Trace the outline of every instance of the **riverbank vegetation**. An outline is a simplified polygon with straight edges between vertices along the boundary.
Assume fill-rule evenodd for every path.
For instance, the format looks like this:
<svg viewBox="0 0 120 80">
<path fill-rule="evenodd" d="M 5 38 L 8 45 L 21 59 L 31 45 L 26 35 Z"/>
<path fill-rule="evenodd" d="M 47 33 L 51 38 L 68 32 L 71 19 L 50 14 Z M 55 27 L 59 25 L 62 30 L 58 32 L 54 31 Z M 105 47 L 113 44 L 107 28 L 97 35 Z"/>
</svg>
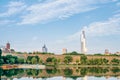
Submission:
<svg viewBox="0 0 120 80">
<path fill-rule="evenodd" d="M 17 57 L 17 56 L 8 55 L 6 56 L 1 56 L 0 63 L 1 64 L 38 64 L 53 65 L 58 65 L 62 64 L 67 65 L 71 64 L 78 65 L 120 65 L 120 59 L 113 58 L 110 62 L 108 59 L 104 58 L 97 58 L 93 59 L 95 58 L 89 59 L 88 60 L 86 55 L 84 55 L 80 56 L 80 59 L 77 59 L 74 63 L 73 61 L 73 57 L 69 55 L 67 55 L 63 58 L 65 59 L 61 61 L 62 60 L 55 57 L 49 57 L 45 60 L 47 61 L 43 61 L 40 57 L 36 56 L 28 56 L 27 59 Z"/>
<path fill-rule="evenodd" d="M 107 57 L 109 58 L 106 58 L 106 56 L 99 57 L 101 56 L 98 54 L 94 55 L 90 56 L 92 55 L 88 55 L 80 54 L 79 56 L 77 52 L 73 52 L 65 55 L 66 54 L 62 55 L 61 54 L 61 58 L 55 55 L 51 54 L 47 54 L 46 53 L 47 57 L 43 54 L 45 58 L 45 59 L 42 57 L 36 54 L 34 55 L 35 54 L 29 55 L 27 55 L 26 58 L 18 56 L 7 55 L 5 56 L 1 56 L 2 52 L 0 49 L 0 65 L 3 64 L 35 64 L 50 65 L 56 65 L 54 66 L 61 65 L 72 65 L 70 64 L 75 65 L 120 65 L 120 58 L 118 58 L 120 55 L 118 57 L 118 54 L 116 59 L 116 56 L 112 56 L 112 58 L 110 54 L 111 59 L 110 60 L 108 55 Z M 78 56 L 75 56 L 76 55 Z M 90 57 L 92 58 L 89 58 Z"/>
</svg>

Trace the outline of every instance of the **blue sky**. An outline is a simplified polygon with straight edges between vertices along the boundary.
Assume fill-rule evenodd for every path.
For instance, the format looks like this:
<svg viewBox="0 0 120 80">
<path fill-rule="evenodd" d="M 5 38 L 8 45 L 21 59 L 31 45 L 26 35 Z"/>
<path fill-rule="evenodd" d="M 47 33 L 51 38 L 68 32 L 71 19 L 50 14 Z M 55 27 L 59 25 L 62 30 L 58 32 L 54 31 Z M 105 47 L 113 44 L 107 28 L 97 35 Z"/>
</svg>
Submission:
<svg viewBox="0 0 120 80">
<path fill-rule="evenodd" d="M 0 0 L 0 37 L 1 35 L 0 41 L 0 45 L 5 45 L 8 40 L 11 44 L 11 48 L 13 48 L 17 51 L 23 51 L 21 52 L 28 51 L 26 52 L 35 51 L 41 51 L 41 48 L 45 43 L 47 47 L 49 52 L 53 52 L 57 54 L 61 54 L 63 48 L 67 48 L 69 52 L 74 51 L 80 52 L 80 34 L 83 29 L 86 31 L 88 53 L 103 53 L 105 49 L 109 49 L 109 51 L 113 53 L 119 51 L 120 51 L 120 42 L 119 44 L 120 38 L 120 0 Z"/>
</svg>

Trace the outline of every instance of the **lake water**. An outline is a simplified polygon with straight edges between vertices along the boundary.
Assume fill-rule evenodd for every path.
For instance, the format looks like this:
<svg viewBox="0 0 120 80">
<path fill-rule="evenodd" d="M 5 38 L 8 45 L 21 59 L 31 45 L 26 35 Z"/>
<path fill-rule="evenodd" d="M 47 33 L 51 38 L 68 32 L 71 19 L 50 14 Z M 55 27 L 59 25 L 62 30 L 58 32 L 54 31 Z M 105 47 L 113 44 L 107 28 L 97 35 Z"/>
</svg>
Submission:
<svg viewBox="0 0 120 80">
<path fill-rule="evenodd" d="M 12 80 L 120 80 L 120 78 L 112 77 L 109 78 L 101 77 L 98 78 L 98 77 L 91 76 L 79 77 L 75 79 L 73 78 L 65 77 L 61 76 L 57 76 L 57 77 L 43 78 L 38 78 L 28 77 L 24 77 L 17 79 L 19 78 L 15 78 Z"/>
<path fill-rule="evenodd" d="M 113 68 L 108 68 L 110 67 L 104 68 L 100 68 L 100 67 L 98 68 L 94 67 L 90 68 L 86 68 L 82 67 L 83 68 L 70 68 L 58 69 L 54 68 L 44 69 L 12 69 L 6 70 L 0 69 L 1 80 L 120 80 L 120 68 L 117 67 Z"/>
</svg>

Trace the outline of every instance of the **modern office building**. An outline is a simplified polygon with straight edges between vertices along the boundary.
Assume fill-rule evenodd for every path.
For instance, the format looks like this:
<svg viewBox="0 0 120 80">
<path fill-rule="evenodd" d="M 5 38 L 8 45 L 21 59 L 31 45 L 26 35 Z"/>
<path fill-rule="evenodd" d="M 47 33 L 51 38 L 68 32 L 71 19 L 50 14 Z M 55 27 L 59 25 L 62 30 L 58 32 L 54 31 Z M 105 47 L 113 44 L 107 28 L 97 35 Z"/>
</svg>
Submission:
<svg viewBox="0 0 120 80">
<path fill-rule="evenodd" d="M 63 48 L 62 51 L 63 54 L 66 54 L 67 53 L 67 49 L 65 48 Z"/>
<path fill-rule="evenodd" d="M 10 50 L 10 43 L 8 43 L 10 42 L 6 43 L 6 49 Z"/>
<path fill-rule="evenodd" d="M 86 43 L 85 31 L 83 30 L 81 34 L 81 53 L 85 53 L 84 54 L 87 52 Z"/>
<path fill-rule="evenodd" d="M 104 55 L 105 54 L 106 55 L 110 55 L 111 54 L 108 49 L 105 49 Z"/>
<path fill-rule="evenodd" d="M 47 53 L 47 48 L 45 44 L 44 45 L 42 48 L 42 52 Z"/>
</svg>

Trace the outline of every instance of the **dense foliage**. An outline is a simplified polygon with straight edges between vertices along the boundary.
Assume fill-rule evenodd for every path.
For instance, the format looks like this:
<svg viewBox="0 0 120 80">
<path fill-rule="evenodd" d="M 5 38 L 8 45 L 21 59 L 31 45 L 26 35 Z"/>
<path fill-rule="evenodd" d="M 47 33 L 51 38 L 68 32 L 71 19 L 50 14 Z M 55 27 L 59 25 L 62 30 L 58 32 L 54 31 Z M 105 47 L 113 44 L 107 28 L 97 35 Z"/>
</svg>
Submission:
<svg viewBox="0 0 120 80">
<path fill-rule="evenodd" d="M 37 56 L 28 56 L 26 60 L 26 63 L 29 64 L 43 64 L 43 62 L 41 58 Z"/>
<path fill-rule="evenodd" d="M 73 51 L 73 52 L 62 54 L 65 55 L 84 55 L 84 54 L 76 52 L 77 51 Z"/>
<path fill-rule="evenodd" d="M 2 56 L 3 62 L 7 64 L 13 64 L 20 63 L 18 61 L 18 57 L 10 55 L 6 55 L 8 56 Z"/>
<path fill-rule="evenodd" d="M 0 48 L 0 58 L 2 54 L 2 50 Z"/>
<path fill-rule="evenodd" d="M 0 66 L 2 63 L 2 58 L 1 60 L 2 50 L 0 48 Z"/>
<path fill-rule="evenodd" d="M 48 57 L 44 59 L 36 55 L 35 56 L 31 55 L 33 56 L 27 56 L 27 58 L 25 58 L 17 56 L 8 55 L 6 56 L 0 56 L 0 65 L 3 64 L 44 64 L 49 65 L 64 64 L 70 64 L 85 65 L 120 65 L 120 59 L 119 59 L 116 57 L 112 58 L 112 61 L 111 59 L 107 59 L 103 57 L 99 57 L 98 55 L 99 58 L 96 57 L 95 59 L 94 55 L 92 59 L 92 56 L 90 59 L 89 56 L 85 55 L 78 55 L 80 58 L 75 59 L 73 55 L 64 55 L 63 58 L 58 58 L 55 56 Z M 2 54 L 2 51 L 0 51 L 0 54 Z M 74 53 L 76 53 L 75 51 Z"/>
<path fill-rule="evenodd" d="M 68 64 L 73 61 L 73 60 L 72 56 L 65 56 L 64 59 L 64 63 L 67 64 Z"/>
<path fill-rule="evenodd" d="M 54 57 L 48 57 L 46 60 L 47 63 L 53 63 L 55 66 L 58 62 L 59 64 L 59 59 L 57 59 Z"/>
</svg>

